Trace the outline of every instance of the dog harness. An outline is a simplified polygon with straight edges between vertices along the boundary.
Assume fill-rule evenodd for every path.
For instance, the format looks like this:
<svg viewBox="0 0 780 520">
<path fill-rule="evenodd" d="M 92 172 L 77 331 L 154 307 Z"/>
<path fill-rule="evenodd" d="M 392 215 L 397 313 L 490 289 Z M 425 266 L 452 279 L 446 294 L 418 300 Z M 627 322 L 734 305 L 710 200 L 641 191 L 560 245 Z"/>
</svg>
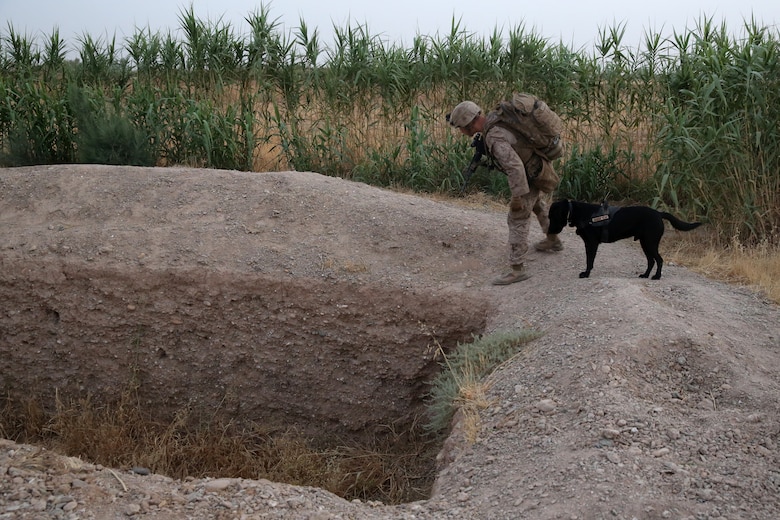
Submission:
<svg viewBox="0 0 780 520">
<path fill-rule="evenodd" d="M 620 208 L 615 206 L 608 206 L 606 199 L 599 208 L 590 218 L 588 225 L 595 227 L 601 228 L 601 242 L 608 242 L 609 237 L 608 226 L 611 220 Z"/>
<path fill-rule="evenodd" d="M 579 223 L 582 226 L 586 225 L 601 228 L 601 242 L 607 242 L 609 237 L 608 226 L 611 220 L 614 216 L 621 208 L 617 206 L 608 206 L 606 199 L 596 212 L 586 221 Z M 571 200 L 568 201 L 568 224 L 573 227 L 578 227 L 578 223 L 574 221 L 573 210 L 573 205 Z"/>
</svg>

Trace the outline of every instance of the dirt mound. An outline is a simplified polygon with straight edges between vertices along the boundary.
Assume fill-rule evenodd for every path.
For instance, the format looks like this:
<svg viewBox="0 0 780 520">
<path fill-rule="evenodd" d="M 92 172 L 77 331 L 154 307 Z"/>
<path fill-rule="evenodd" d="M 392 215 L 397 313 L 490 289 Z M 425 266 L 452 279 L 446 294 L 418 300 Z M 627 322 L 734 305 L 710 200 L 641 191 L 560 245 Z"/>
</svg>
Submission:
<svg viewBox="0 0 780 520">
<path fill-rule="evenodd" d="M 99 392 L 114 390 L 135 373 L 148 396 L 173 410 L 184 403 L 221 407 L 236 416 L 256 415 L 268 421 L 373 435 L 377 425 L 391 416 L 403 424 L 420 410 L 420 391 L 435 368 L 434 345 L 451 346 L 475 333 L 537 326 L 546 334 L 490 377 L 489 406 L 481 412 L 476 442 L 469 441 L 459 422 L 442 453 L 434 495 L 427 501 L 393 507 L 347 502 L 321 490 L 239 479 L 179 481 L 112 471 L 5 442 L 0 451 L 0 504 L 24 519 L 54 503 L 63 516 L 105 518 L 150 511 L 161 518 L 230 518 L 251 515 L 267 518 L 777 518 L 779 513 L 778 416 L 780 310 L 750 291 L 717 283 L 667 263 L 662 281 L 638 280 L 645 259 L 630 241 L 602 246 L 590 280 L 576 278 L 584 263 L 582 243 L 567 229 L 563 253 L 530 255 L 531 280 L 508 287 L 490 287 L 489 280 L 504 267 L 506 231 L 504 211 L 428 200 L 309 173 L 244 173 L 207 170 L 58 166 L 0 170 L 0 291 L 3 299 L 1 381 L 6 391 L 61 387 Z"/>
</svg>

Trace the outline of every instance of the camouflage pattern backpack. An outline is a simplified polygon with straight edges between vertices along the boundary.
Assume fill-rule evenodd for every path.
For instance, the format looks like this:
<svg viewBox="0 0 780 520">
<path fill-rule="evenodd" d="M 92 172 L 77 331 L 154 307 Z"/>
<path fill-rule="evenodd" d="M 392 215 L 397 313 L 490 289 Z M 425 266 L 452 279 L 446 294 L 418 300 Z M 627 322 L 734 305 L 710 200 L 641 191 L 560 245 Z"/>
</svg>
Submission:
<svg viewBox="0 0 780 520">
<path fill-rule="evenodd" d="M 544 193 L 552 193 L 561 181 L 552 165 L 552 161 L 563 155 L 563 144 L 560 136 L 563 126 L 561 119 L 545 102 L 530 94 L 522 93 L 515 93 L 511 101 L 503 101 L 492 111 L 486 115 L 486 122 L 484 130 L 485 136 L 494 125 L 508 129 L 516 136 L 517 142 L 513 146 L 524 164 L 529 183 Z"/>
<path fill-rule="evenodd" d="M 530 94 L 524 93 L 514 93 L 511 101 L 501 101 L 494 111 L 496 117 L 491 121 L 512 131 L 522 140 L 517 145 L 531 149 L 537 154 L 550 161 L 559 158 L 563 152 L 563 144 L 561 140 L 561 134 L 563 127 L 560 117 L 542 100 Z"/>
</svg>

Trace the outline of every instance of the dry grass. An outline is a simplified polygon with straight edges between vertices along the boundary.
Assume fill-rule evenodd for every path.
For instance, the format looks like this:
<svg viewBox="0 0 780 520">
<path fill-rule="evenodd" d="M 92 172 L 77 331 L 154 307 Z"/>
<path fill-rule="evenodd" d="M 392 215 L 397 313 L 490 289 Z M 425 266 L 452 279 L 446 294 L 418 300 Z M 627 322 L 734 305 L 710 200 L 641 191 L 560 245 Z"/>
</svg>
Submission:
<svg viewBox="0 0 780 520">
<path fill-rule="evenodd" d="M 67 400 L 57 397 L 54 411 L 46 413 L 39 400 L 32 399 L 22 404 L 7 398 L 0 412 L 0 436 L 20 442 L 41 446 L 58 453 L 115 468 L 145 467 L 156 473 L 180 479 L 187 477 L 222 477 L 260 479 L 322 488 L 347 499 L 376 500 L 386 503 L 402 503 L 422 499 L 428 495 L 433 481 L 436 447 L 430 438 L 413 432 L 421 432 L 421 427 L 398 435 L 391 431 L 387 442 L 381 445 L 363 446 L 339 442 L 323 447 L 293 432 L 271 433 L 256 424 L 240 425 L 211 418 L 205 421 L 183 409 L 172 421 L 162 422 L 151 417 L 152 410 L 142 409 L 129 390 L 117 403 L 99 405 L 91 399 Z"/>
<path fill-rule="evenodd" d="M 339 260 L 333 258 L 320 255 L 320 268 L 322 271 L 331 270 L 339 270 L 348 273 L 363 273 L 369 271 L 369 266 L 365 261 L 349 259 Z"/>
<path fill-rule="evenodd" d="M 447 368 L 447 384 L 453 385 L 455 393 L 450 396 L 452 400 L 451 404 L 460 414 L 460 419 L 466 440 L 471 443 L 477 442 L 481 428 L 480 411 L 485 409 L 491 404 L 486 395 L 490 385 L 485 376 L 495 365 L 495 360 L 489 360 L 485 352 L 477 351 L 474 357 L 458 355 L 451 361 L 439 345 L 438 354 L 444 359 L 444 363 Z"/>
<path fill-rule="evenodd" d="M 491 402 L 486 396 L 490 386 L 480 371 L 475 367 L 464 367 L 463 373 L 464 379 L 459 382 L 459 391 L 455 404 L 461 414 L 463 429 L 466 440 L 471 443 L 477 442 L 482 425 L 480 415 L 480 411 L 489 407 Z"/>
<path fill-rule="evenodd" d="M 766 241 L 749 248 L 735 241 L 726 246 L 721 246 L 704 234 L 689 236 L 670 233 L 664 240 L 668 259 L 710 278 L 729 283 L 744 285 L 762 294 L 774 302 L 780 304 L 780 246 L 772 245 Z"/>
</svg>

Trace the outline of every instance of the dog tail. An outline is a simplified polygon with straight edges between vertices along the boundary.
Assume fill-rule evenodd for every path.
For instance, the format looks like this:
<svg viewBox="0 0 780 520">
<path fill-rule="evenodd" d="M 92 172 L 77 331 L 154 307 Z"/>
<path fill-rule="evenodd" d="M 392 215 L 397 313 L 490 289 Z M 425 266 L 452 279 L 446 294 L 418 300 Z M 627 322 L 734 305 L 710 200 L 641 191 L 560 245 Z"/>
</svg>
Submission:
<svg viewBox="0 0 780 520">
<path fill-rule="evenodd" d="M 698 227 L 703 223 L 699 222 L 695 222 L 691 223 L 683 221 L 677 218 L 671 214 L 665 212 L 661 212 L 661 217 L 669 221 L 673 227 L 678 230 L 685 231 L 689 231 L 694 229 Z"/>
</svg>

